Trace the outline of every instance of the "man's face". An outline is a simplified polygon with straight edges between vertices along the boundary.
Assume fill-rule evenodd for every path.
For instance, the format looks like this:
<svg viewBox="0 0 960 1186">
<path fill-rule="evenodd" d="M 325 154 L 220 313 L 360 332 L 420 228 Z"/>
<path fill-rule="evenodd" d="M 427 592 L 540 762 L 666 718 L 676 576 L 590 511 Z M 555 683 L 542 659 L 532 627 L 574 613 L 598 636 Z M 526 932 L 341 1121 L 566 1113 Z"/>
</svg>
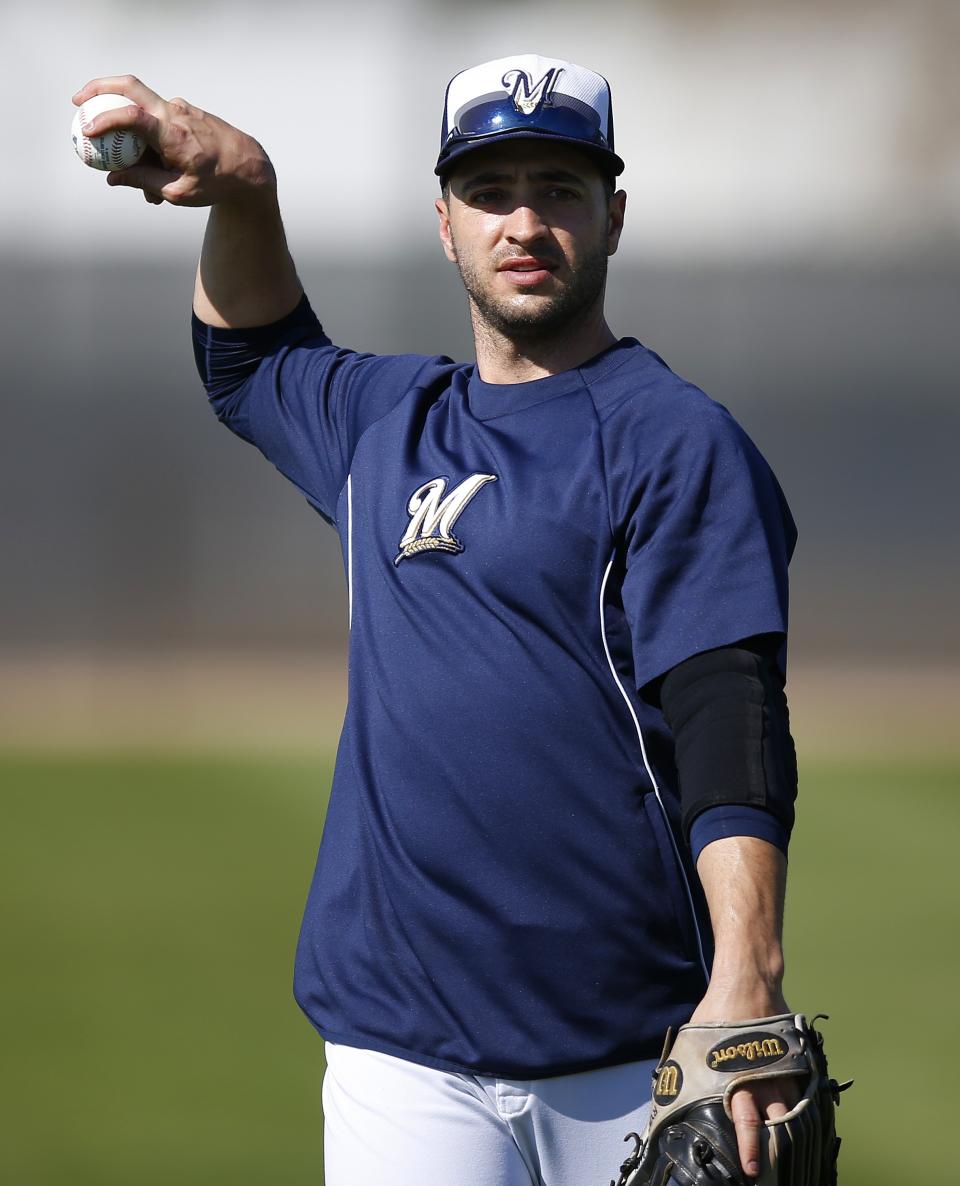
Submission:
<svg viewBox="0 0 960 1186">
<path fill-rule="evenodd" d="M 615 252 L 622 227 L 625 193 L 609 196 L 601 173 L 586 154 L 571 146 L 520 140 L 481 148 L 466 155 L 450 176 L 446 198 L 437 200 L 441 239 L 447 257 L 457 265 L 473 306 L 485 323 L 512 339 L 540 339 L 554 336 L 602 302 L 608 257 Z"/>
</svg>

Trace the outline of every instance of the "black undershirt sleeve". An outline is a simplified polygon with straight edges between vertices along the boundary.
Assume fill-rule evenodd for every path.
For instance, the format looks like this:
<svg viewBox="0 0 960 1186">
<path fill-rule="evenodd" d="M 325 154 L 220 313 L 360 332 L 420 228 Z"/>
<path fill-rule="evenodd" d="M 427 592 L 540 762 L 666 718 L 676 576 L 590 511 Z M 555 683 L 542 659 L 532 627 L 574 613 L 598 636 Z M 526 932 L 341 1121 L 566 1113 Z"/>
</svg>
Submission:
<svg viewBox="0 0 960 1186">
<path fill-rule="evenodd" d="M 666 721 L 673 734 L 679 780 L 684 836 L 689 840 L 691 826 L 700 813 L 712 807 L 736 805 L 762 809 L 772 814 L 789 832 L 793 825 L 798 771 L 782 674 L 776 658 L 780 641 L 778 636 L 760 636 L 696 655 L 675 666 L 659 683 L 659 700 Z"/>
</svg>

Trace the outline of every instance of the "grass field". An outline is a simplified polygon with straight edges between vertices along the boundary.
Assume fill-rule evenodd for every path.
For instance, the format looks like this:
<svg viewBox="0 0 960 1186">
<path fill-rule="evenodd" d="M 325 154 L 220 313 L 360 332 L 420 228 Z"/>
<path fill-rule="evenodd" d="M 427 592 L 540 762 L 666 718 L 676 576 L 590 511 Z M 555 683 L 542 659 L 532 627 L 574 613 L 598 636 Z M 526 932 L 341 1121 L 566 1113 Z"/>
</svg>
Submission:
<svg viewBox="0 0 960 1186">
<path fill-rule="evenodd" d="M 319 1104 L 323 1045 L 298 1012 L 290 992 L 293 947 L 319 835 L 330 764 L 318 759 L 117 756 L 0 756 L 4 812 L 0 859 L 3 888 L 3 1139 L 0 1143 L 0 1182 L 32 1186 L 320 1186 L 322 1161 Z M 788 995 L 795 1005 L 832 1013 L 827 1028 L 832 1072 L 858 1079 L 840 1111 L 843 1186 L 884 1186 L 949 1181 L 956 1171 L 948 1141 L 929 1140 L 929 1133 L 949 1133 L 955 1092 L 950 1052 L 956 1050 L 960 917 L 956 848 L 960 763 L 803 764 L 803 810 L 793 847 L 787 941 Z M 605 1186 L 612 1167 L 598 1167 L 596 1186 Z"/>
</svg>

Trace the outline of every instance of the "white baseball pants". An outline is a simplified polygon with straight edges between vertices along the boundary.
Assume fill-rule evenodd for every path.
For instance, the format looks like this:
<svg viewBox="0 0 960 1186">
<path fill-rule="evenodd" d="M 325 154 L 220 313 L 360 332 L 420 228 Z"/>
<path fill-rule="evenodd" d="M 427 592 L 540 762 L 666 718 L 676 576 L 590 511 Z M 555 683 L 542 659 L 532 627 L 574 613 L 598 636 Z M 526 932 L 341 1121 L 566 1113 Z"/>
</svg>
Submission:
<svg viewBox="0 0 960 1186">
<path fill-rule="evenodd" d="M 333 1186 L 607 1186 L 634 1143 L 623 1143 L 627 1131 L 642 1132 L 648 1115 L 654 1061 L 636 1062 L 599 1070 L 535 1080 L 517 1080 L 439 1071 L 381 1053 L 326 1043 L 327 1069 L 323 1084 L 325 1183 Z"/>
</svg>

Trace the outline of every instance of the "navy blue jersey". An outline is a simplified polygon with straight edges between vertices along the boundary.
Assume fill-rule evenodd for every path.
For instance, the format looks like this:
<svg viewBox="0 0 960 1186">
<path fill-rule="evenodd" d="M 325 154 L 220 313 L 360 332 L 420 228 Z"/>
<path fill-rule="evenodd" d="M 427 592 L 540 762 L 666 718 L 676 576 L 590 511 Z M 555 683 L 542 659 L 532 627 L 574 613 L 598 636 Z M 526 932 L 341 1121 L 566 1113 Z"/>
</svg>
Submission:
<svg viewBox="0 0 960 1186">
<path fill-rule="evenodd" d="M 217 416 L 261 450 L 339 530 L 350 603 L 349 700 L 325 828 L 296 955 L 296 998 L 323 1036 L 444 1068 L 522 1078 L 562 1073 L 658 1055 L 665 1028 L 685 1021 L 704 992 L 711 951 L 701 891 L 681 834 L 671 739 L 659 709 L 637 691 L 695 652 L 787 628 L 787 565 L 796 534 L 782 494 L 765 461 L 729 414 L 632 338 L 622 340 L 578 369 L 518 385 L 487 385 L 472 366 L 421 356 L 375 357 L 333 347 L 305 302 L 281 323 L 255 330 L 214 330 L 195 322 L 196 355 Z"/>
</svg>

